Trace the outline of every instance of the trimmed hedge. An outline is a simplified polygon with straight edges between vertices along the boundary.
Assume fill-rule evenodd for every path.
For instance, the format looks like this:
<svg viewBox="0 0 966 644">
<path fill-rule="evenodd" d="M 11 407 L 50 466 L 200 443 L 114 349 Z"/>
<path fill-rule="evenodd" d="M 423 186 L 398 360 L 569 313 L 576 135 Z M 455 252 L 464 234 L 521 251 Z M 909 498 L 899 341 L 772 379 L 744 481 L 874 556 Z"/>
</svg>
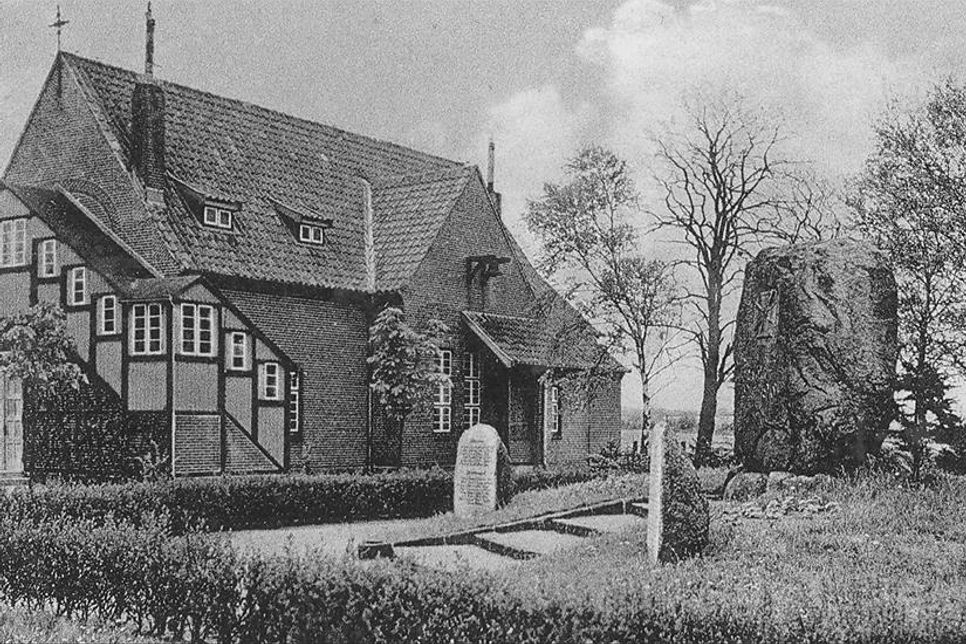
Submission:
<svg viewBox="0 0 966 644">
<path fill-rule="evenodd" d="M 110 517 L 137 525 L 145 514 L 166 515 L 173 533 L 182 534 L 193 528 L 208 531 L 253 529 L 381 519 L 425 517 L 452 510 L 452 472 L 436 468 L 427 470 L 404 470 L 380 474 L 237 476 L 179 479 L 160 482 L 92 485 L 56 485 L 17 489 L 6 499 L 0 498 L 0 510 L 37 518 L 63 516 L 101 521 Z M 511 490 L 515 493 L 588 480 L 604 475 L 584 465 L 558 471 L 538 469 L 514 474 Z"/>
<path fill-rule="evenodd" d="M 514 590 L 492 576 L 445 573 L 410 567 L 403 562 L 359 564 L 331 559 L 302 557 L 239 558 L 222 538 L 200 535 L 172 536 L 163 517 L 145 517 L 140 528 L 121 522 L 96 523 L 63 518 L 34 522 L 0 517 L 0 601 L 30 609 L 47 608 L 61 615 L 125 622 L 155 636 L 202 642 L 397 642 L 450 643 L 634 642 L 649 641 L 702 643 L 743 642 L 962 641 L 963 615 L 946 612 L 946 618 L 909 619 L 893 614 L 882 615 L 875 605 L 856 605 L 840 617 L 857 623 L 822 619 L 823 598 L 803 594 L 795 605 L 775 603 L 769 587 L 748 590 L 736 598 L 732 593 L 713 593 L 687 576 L 655 580 L 665 588 L 659 597 L 631 589 L 604 602 L 589 602 L 586 597 L 549 598 L 536 591 Z M 936 617 L 953 607 L 935 607 Z"/>
</svg>

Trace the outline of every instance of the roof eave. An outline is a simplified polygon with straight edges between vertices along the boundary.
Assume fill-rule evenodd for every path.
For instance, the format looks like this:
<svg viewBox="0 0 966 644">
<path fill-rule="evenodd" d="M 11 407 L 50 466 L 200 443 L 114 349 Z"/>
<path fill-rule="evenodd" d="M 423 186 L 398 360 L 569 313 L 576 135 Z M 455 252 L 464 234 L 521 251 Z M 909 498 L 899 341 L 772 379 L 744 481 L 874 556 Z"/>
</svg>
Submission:
<svg viewBox="0 0 966 644">
<path fill-rule="evenodd" d="M 511 368 L 517 364 L 489 335 L 476 321 L 471 318 L 466 311 L 462 311 L 462 316 L 465 322 L 474 333 L 493 353 L 497 358 L 506 368 Z"/>
</svg>

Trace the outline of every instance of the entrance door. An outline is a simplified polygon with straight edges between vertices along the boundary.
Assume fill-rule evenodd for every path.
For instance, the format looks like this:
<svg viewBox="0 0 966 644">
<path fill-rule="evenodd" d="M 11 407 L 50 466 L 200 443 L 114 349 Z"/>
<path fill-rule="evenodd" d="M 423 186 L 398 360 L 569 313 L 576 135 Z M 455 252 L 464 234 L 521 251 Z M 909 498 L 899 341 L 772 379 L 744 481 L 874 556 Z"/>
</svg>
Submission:
<svg viewBox="0 0 966 644">
<path fill-rule="evenodd" d="M 20 379 L 6 376 L 0 376 L 2 387 L 0 391 L 0 409 L 2 409 L 2 441 L 0 453 L 0 472 L 7 473 L 21 473 L 23 469 L 22 457 L 23 453 L 23 425 L 22 421 L 23 407 L 23 393 Z"/>
<path fill-rule="evenodd" d="M 534 375 L 529 370 L 517 369 L 512 372 L 511 379 L 509 413 L 509 440 L 508 447 L 511 463 L 531 465 L 540 463 L 541 436 L 538 425 L 539 386 Z"/>
</svg>

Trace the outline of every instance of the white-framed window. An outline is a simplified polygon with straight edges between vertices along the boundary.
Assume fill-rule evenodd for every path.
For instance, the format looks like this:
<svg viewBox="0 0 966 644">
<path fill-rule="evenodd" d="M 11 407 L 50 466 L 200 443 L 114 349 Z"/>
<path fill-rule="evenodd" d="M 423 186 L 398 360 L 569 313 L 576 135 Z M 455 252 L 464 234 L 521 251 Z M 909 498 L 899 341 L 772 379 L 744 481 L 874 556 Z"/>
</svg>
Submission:
<svg viewBox="0 0 966 644">
<path fill-rule="evenodd" d="M 131 320 L 130 353 L 134 355 L 156 355 L 164 352 L 164 322 L 162 305 L 158 302 L 148 304 L 134 304 L 131 308 Z"/>
<path fill-rule="evenodd" d="M 39 254 L 37 270 L 38 277 L 43 278 L 56 276 L 58 271 L 57 260 L 57 243 L 56 239 L 46 239 L 41 242 L 39 246 Z"/>
<path fill-rule="evenodd" d="M 233 214 L 231 210 L 212 206 L 204 206 L 203 221 L 205 225 L 225 229 L 232 229 L 232 220 Z"/>
<path fill-rule="evenodd" d="M 82 266 L 75 267 L 70 270 L 68 288 L 68 295 L 70 304 L 76 306 L 88 304 L 88 284 L 87 269 Z"/>
<path fill-rule="evenodd" d="M 452 383 L 451 379 L 452 373 L 452 350 L 439 350 L 437 354 L 436 367 L 437 372 L 445 375 L 445 380 L 439 383 L 434 397 L 433 418 L 433 431 L 438 432 L 450 432 L 452 428 Z"/>
<path fill-rule="evenodd" d="M 213 306 L 189 303 L 182 303 L 181 308 L 181 353 L 185 355 L 213 356 L 215 352 L 214 337 L 215 316 Z"/>
<path fill-rule="evenodd" d="M 323 226 L 302 223 L 299 228 L 299 235 L 300 241 L 320 245 L 324 245 L 325 241 L 325 234 Z"/>
<path fill-rule="evenodd" d="M 249 345 L 248 334 L 244 332 L 234 331 L 228 334 L 228 367 L 231 370 L 246 371 L 249 369 Z"/>
<path fill-rule="evenodd" d="M 290 433 L 298 433 L 300 429 L 301 380 L 300 375 L 296 370 L 289 373 L 289 410 L 288 427 Z"/>
<path fill-rule="evenodd" d="M 26 265 L 27 261 L 26 218 L 0 220 L 0 267 L 10 267 Z"/>
<path fill-rule="evenodd" d="M 21 472 L 23 468 L 23 391 L 20 379 L 0 373 L 0 471 Z"/>
<path fill-rule="evenodd" d="M 98 335 L 112 335 L 118 333 L 118 315 L 117 298 L 113 295 L 107 295 L 99 298 L 98 303 Z"/>
<path fill-rule="evenodd" d="M 276 362 L 266 362 L 259 365 L 259 375 L 258 379 L 259 391 L 259 399 L 264 400 L 281 400 L 283 395 L 281 377 L 281 365 Z"/>
<path fill-rule="evenodd" d="M 479 354 L 475 352 L 466 352 L 464 356 L 463 372 L 464 378 L 464 427 L 468 428 L 480 423 L 481 388 L 480 361 Z"/>
<path fill-rule="evenodd" d="M 562 424 L 561 403 L 560 386 L 548 384 L 544 386 L 544 430 L 548 435 L 559 436 L 562 434 Z"/>
</svg>

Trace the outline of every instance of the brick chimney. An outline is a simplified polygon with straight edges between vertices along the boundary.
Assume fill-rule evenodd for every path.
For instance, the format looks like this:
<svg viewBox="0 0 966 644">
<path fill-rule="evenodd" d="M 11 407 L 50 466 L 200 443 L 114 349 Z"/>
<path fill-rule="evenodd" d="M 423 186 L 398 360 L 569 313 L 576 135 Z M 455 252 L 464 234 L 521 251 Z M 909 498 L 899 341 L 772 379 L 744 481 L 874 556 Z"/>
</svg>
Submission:
<svg viewBox="0 0 966 644">
<path fill-rule="evenodd" d="M 137 77 L 132 99 L 132 159 L 135 170 L 145 187 L 149 202 L 163 204 L 163 191 L 165 183 L 165 98 L 162 86 L 153 76 L 154 38 L 155 22 L 151 13 L 151 6 L 149 1 L 146 14 L 146 41 L 145 72 Z"/>
<path fill-rule="evenodd" d="M 493 204 L 498 216 L 502 218 L 502 195 L 495 191 L 494 185 L 495 165 L 495 144 L 491 137 L 489 142 L 488 151 L 487 180 L 487 191 Z"/>
</svg>

